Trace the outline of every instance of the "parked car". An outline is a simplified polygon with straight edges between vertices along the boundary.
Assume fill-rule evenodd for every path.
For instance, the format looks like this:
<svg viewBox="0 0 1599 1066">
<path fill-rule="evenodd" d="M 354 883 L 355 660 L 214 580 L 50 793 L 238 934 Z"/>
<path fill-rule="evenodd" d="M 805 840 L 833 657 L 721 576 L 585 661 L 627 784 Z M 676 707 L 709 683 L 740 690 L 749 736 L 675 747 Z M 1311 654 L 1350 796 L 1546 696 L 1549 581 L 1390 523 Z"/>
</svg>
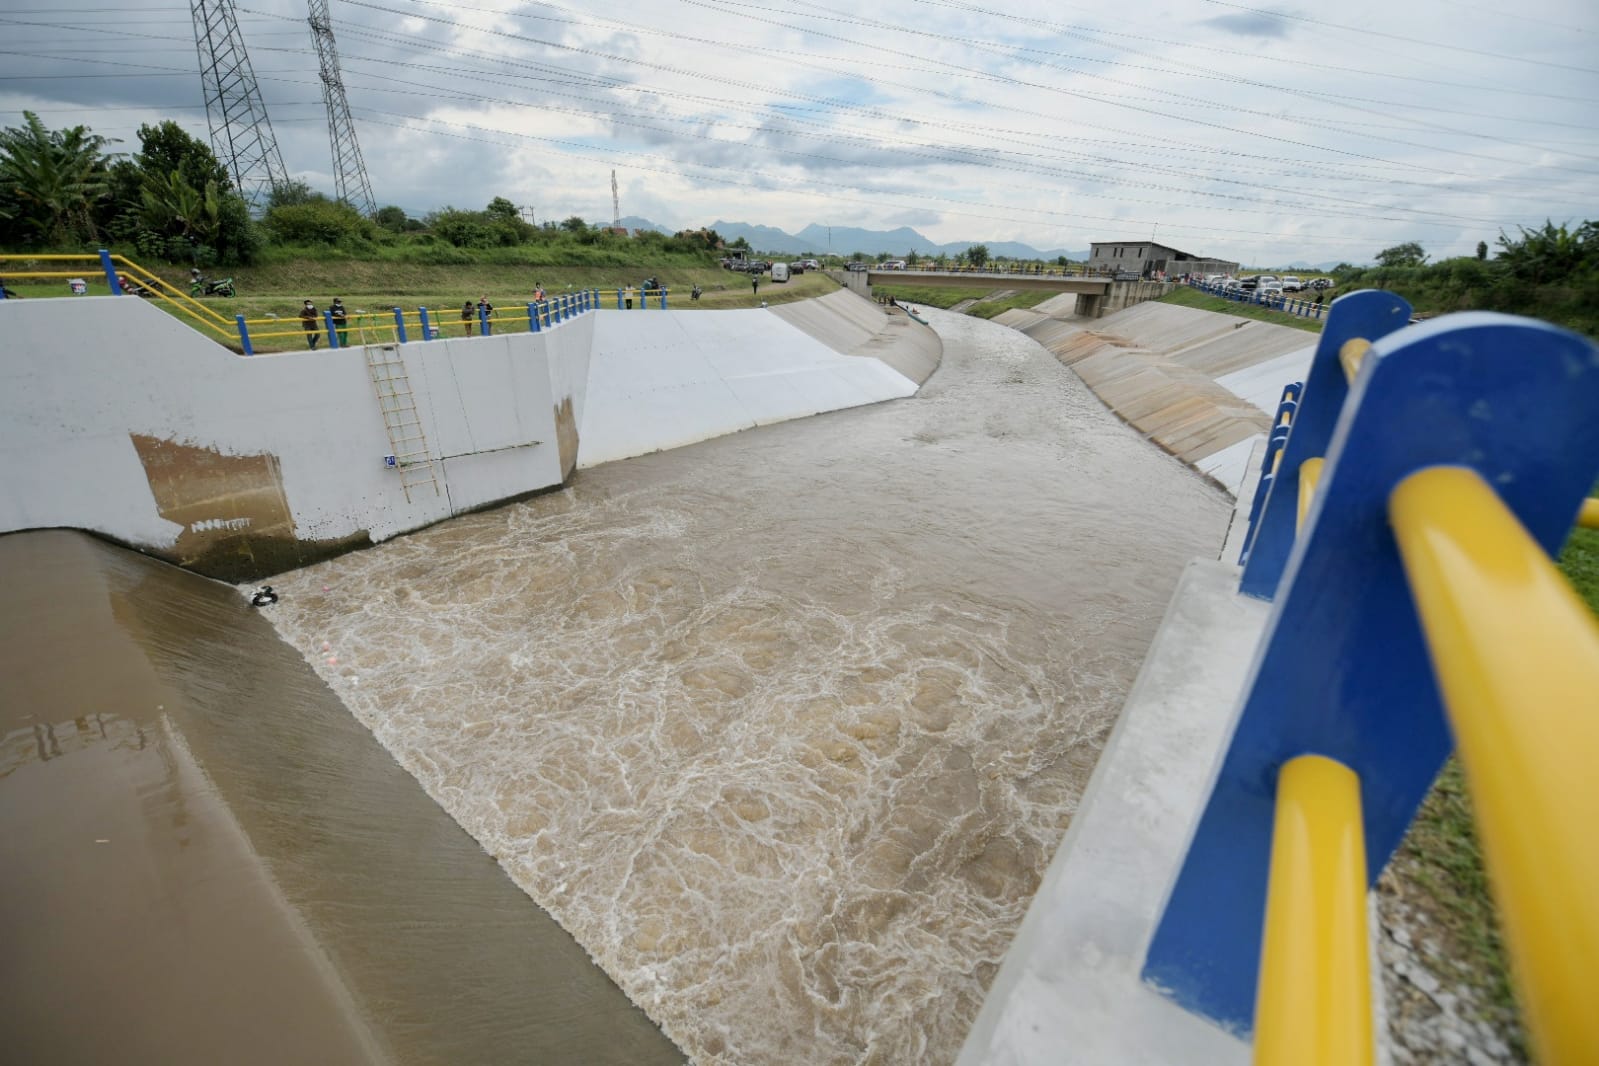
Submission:
<svg viewBox="0 0 1599 1066">
<path fill-rule="evenodd" d="M 1311 280 L 1308 284 L 1309 288 L 1316 291 L 1322 291 L 1332 288 L 1335 284 L 1333 280 L 1325 277 L 1319 277 Z"/>
<path fill-rule="evenodd" d="M 1299 277 L 1292 275 L 1284 275 L 1280 280 L 1282 288 L 1284 292 L 1301 292 L 1305 286 Z"/>
<path fill-rule="evenodd" d="M 866 271 L 870 269 L 867 264 L 861 261 L 850 261 L 847 265 L 846 269 L 850 271 Z"/>
<path fill-rule="evenodd" d="M 813 258 L 809 258 L 802 261 L 803 266 L 806 270 L 819 271 L 823 268 L 821 263 L 817 260 Z"/>
<path fill-rule="evenodd" d="M 1275 279 L 1263 279 L 1257 283 L 1256 290 L 1256 295 L 1262 297 L 1272 295 L 1281 296 L 1285 291 L 1281 283 Z"/>
<path fill-rule="evenodd" d="M 807 269 L 803 260 L 799 260 L 786 264 L 791 274 L 803 274 Z"/>
<path fill-rule="evenodd" d="M 790 268 L 788 264 L 780 262 L 773 262 L 770 267 L 772 283 L 787 283 L 790 279 Z"/>
</svg>

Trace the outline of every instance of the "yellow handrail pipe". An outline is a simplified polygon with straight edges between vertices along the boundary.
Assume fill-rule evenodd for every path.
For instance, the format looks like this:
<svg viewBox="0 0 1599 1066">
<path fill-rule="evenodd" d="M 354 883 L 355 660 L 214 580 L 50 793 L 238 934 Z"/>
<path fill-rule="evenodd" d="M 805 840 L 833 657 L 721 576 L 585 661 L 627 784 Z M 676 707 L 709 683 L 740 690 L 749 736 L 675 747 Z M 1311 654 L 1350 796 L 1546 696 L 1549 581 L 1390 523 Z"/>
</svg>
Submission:
<svg viewBox="0 0 1599 1066">
<path fill-rule="evenodd" d="M 1265 923 L 1255 1011 L 1254 1062 L 1258 1066 L 1371 1066 L 1375 1056 L 1366 897 L 1366 865 L 1359 778 L 1348 766 L 1319 755 L 1303 755 L 1284 764 L 1278 779 Z"/>
<path fill-rule="evenodd" d="M 1297 503 L 1296 531 L 1303 528 L 1307 516 L 1310 510 L 1319 481 L 1323 471 L 1324 459 L 1318 457 L 1305 460 L 1301 465 L 1299 471 L 1299 485 Z"/>
<path fill-rule="evenodd" d="M 1599 498 L 1588 498 L 1582 503 L 1578 517 L 1578 525 L 1591 529 L 1599 529 Z"/>
<path fill-rule="evenodd" d="M 1473 470 L 1442 465 L 1411 474 L 1391 494 L 1390 515 L 1468 782 L 1488 872 L 1537 1058 L 1544 1066 L 1592 1064 L 1599 1040 L 1599 828 L 1599 623 L 1491 487 Z"/>
<path fill-rule="evenodd" d="M 1339 360 L 1347 381 L 1352 384 L 1366 355 L 1370 350 L 1372 346 L 1370 341 L 1362 338 L 1352 338 L 1344 342 L 1339 351 Z"/>
</svg>

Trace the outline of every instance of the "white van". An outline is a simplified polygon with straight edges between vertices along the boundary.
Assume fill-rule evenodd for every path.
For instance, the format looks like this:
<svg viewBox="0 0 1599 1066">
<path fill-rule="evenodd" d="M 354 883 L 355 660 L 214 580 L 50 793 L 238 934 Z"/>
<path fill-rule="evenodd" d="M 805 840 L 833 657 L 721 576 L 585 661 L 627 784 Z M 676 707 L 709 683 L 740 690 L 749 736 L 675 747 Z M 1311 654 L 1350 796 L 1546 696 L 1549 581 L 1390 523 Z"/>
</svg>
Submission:
<svg viewBox="0 0 1599 1066">
<path fill-rule="evenodd" d="M 783 262 L 773 262 L 771 266 L 771 282 L 776 283 L 780 282 L 787 283 L 790 279 L 790 269 L 788 264 Z"/>
</svg>

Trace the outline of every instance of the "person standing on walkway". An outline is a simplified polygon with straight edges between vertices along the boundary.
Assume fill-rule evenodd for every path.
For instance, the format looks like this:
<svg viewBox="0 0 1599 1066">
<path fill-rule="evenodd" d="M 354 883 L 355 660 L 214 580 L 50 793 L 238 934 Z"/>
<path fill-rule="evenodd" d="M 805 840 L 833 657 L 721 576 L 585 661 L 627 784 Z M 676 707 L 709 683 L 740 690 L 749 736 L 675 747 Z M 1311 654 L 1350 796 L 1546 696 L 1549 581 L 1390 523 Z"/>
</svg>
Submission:
<svg viewBox="0 0 1599 1066">
<path fill-rule="evenodd" d="M 306 338 L 308 349 L 316 350 L 320 336 L 320 328 L 318 322 L 318 314 L 312 300 L 306 299 L 299 315 Z"/>
<path fill-rule="evenodd" d="M 473 336 L 475 331 L 474 327 L 475 309 L 473 304 L 468 298 L 463 305 L 461 316 L 465 336 L 469 337 Z"/>
<path fill-rule="evenodd" d="M 338 343 L 341 348 L 348 346 L 347 314 L 340 298 L 334 298 L 330 307 L 330 315 L 338 336 Z"/>
<path fill-rule="evenodd" d="M 490 335 L 493 310 L 493 306 L 484 295 L 478 302 L 477 307 L 482 325 L 482 332 L 484 336 Z"/>
<path fill-rule="evenodd" d="M 758 294 L 759 278 L 759 274 L 751 274 L 752 290 L 752 295 Z"/>
</svg>

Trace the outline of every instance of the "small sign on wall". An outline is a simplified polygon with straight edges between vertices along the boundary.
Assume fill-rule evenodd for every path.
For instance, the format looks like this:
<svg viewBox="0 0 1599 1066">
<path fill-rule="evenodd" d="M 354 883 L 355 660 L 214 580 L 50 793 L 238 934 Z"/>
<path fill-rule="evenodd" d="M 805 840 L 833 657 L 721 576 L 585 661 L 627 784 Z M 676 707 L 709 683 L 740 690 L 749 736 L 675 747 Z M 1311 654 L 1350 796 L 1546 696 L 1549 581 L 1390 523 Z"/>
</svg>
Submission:
<svg viewBox="0 0 1599 1066">
<path fill-rule="evenodd" d="M 388 468 L 397 468 L 398 465 L 396 456 L 391 454 L 384 456 L 384 465 Z"/>
</svg>

